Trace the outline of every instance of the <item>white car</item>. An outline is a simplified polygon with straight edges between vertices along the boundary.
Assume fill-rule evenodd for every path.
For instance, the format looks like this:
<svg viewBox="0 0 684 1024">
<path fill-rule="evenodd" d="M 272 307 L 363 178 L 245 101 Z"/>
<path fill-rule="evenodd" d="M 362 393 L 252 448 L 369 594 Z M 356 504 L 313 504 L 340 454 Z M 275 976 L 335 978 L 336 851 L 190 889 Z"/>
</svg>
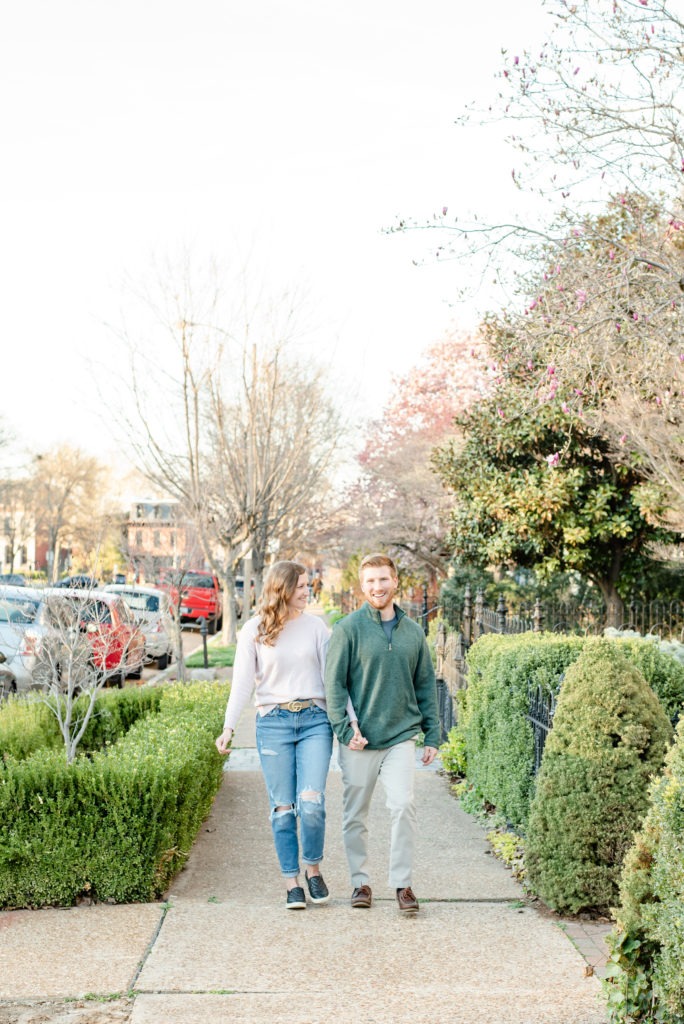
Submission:
<svg viewBox="0 0 684 1024">
<path fill-rule="evenodd" d="M 156 661 L 159 670 L 166 668 L 172 659 L 174 622 L 168 595 L 165 591 L 155 587 L 133 584 L 107 584 L 103 589 L 107 592 L 116 593 L 127 604 L 143 633 L 145 641 L 145 658 L 147 662 Z"/>
<path fill-rule="evenodd" d="M 11 674 L 14 680 L 13 692 L 24 692 L 37 687 L 33 679 L 33 662 L 29 655 L 25 639 L 26 630 L 34 625 L 42 597 L 42 592 L 33 588 L 9 585 L 0 587 L 0 652 L 4 657 L 3 668 Z"/>
</svg>

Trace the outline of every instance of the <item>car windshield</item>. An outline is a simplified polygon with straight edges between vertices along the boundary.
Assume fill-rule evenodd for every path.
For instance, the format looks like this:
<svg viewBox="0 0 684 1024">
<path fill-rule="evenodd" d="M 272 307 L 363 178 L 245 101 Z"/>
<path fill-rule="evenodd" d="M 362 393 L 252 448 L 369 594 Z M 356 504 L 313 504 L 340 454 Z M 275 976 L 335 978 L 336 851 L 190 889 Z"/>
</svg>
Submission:
<svg viewBox="0 0 684 1024">
<path fill-rule="evenodd" d="M 28 624 L 34 622 L 38 605 L 38 602 L 25 599 L 21 600 L 13 600 L 4 598 L 0 600 L 0 622 L 6 622 L 16 624 Z"/>
<path fill-rule="evenodd" d="M 111 624 L 112 620 L 110 608 L 103 601 L 95 600 L 82 600 L 74 596 L 67 596 L 63 597 L 51 596 L 48 600 L 48 612 L 51 625 L 58 627 L 72 627 L 81 624 L 93 624 L 98 625 Z"/>
<path fill-rule="evenodd" d="M 202 575 L 194 573 L 186 573 L 182 579 L 182 586 L 187 587 L 213 589 L 214 587 L 214 582 L 212 577 L 207 575 Z"/>
<path fill-rule="evenodd" d="M 138 592 L 121 592 L 121 596 L 130 609 L 136 612 L 158 612 L 160 607 L 159 595 L 150 595 Z"/>
</svg>

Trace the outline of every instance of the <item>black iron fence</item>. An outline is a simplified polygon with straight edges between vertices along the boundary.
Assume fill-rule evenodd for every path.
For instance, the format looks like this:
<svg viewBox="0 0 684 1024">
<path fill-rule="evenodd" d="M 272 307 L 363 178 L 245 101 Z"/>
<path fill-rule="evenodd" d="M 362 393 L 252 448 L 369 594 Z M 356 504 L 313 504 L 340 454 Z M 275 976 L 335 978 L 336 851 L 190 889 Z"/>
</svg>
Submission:
<svg viewBox="0 0 684 1024">
<path fill-rule="evenodd" d="M 606 626 L 606 610 L 603 604 L 593 601 L 543 602 L 539 600 L 529 606 L 519 605 L 512 614 L 501 595 L 495 608 L 488 607 L 482 590 L 473 596 L 470 587 L 466 585 L 462 606 L 448 617 L 451 632 L 441 623 L 437 636 L 436 649 L 440 716 L 443 737 L 455 723 L 457 716 L 453 697 L 458 690 L 467 688 L 467 651 L 477 639 L 487 633 L 510 634 L 547 631 L 583 635 L 602 634 Z M 651 635 L 684 642 L 684 604 L 679 601 L 657 601 L 647 602 L 633 599 L 625 603 L 623 620 L 618 627 L 622 630 L 632 630 L 643 636 Z M 528 718 L 533 729 L 535 748 L 535 773 L 540 764 L 546 738 L 552 726 L 557 693 L 550 694 L 530 686 Z"/>
</svg>

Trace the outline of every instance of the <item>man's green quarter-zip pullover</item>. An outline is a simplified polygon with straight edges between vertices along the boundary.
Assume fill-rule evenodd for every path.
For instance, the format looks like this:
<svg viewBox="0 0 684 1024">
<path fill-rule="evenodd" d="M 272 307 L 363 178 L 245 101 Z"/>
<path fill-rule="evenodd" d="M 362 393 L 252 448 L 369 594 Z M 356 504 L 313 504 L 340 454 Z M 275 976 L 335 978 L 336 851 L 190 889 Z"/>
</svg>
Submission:
<svg viewBox="0 0 684 1024">
<path fill-rule="evenodd" d="M 368 741 L 368 749 L 385 749 L 424 732 L 426 746 L 439 747 L 440 735 L 436 682 L 428 646 L 421 627 L 395 605 L 398 620 L 388 641 L 379 611 L 366 602 L 361 608 L 342 619 L 334 626 L 326 659 L 325 681 L 328 716 L 340 743 L 347 746 L 353 735 L 347 712 L 347 701 L 350 696 L 362 734 Z"/>
</svg>

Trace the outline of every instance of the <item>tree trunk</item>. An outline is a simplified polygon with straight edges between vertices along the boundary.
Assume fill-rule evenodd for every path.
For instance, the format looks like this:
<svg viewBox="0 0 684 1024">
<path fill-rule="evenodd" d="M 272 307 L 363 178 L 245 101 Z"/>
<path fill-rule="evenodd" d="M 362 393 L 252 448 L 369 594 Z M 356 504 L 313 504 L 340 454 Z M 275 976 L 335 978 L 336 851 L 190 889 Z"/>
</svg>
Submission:
<svg viewBox="0 0 684 1024">
<path fill-rule="evenodd" d="M 619 629 L 624 627 L 625 621 L 624 613 L 625 615 L 624 603 L 614 585 L 609 581 L 600 581 L 599 586 L 606 605 L 606 626 Z"/>
</svg>

